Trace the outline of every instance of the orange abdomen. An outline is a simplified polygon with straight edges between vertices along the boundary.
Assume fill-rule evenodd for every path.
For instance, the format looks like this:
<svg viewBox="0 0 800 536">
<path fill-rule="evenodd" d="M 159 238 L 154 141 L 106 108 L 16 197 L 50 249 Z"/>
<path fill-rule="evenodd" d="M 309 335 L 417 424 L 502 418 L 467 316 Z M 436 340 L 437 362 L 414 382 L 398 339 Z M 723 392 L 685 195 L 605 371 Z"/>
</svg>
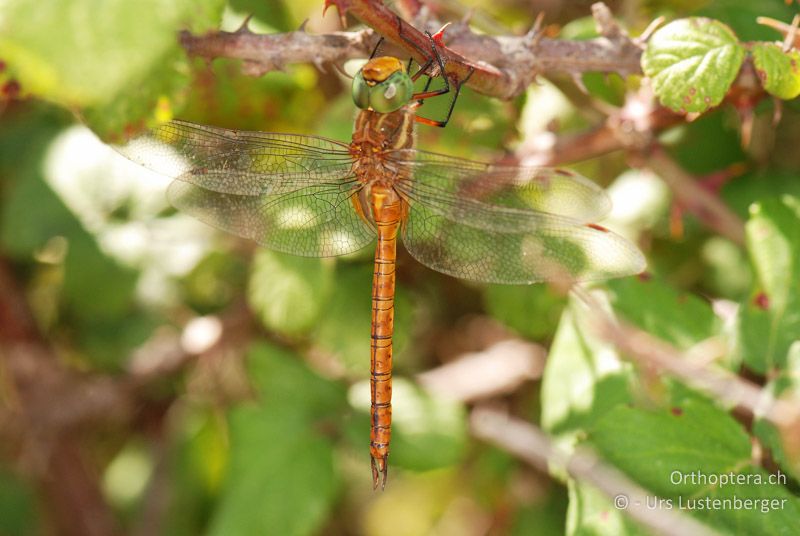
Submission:
<svg viewBox="0 0 800 536">
<path fill-rule="evenodd" d="M 385 484 L 391 432 L 392 356 L 392 342 L 394 315 L 395 274 L 397 237 L 402 211 L 402 202 L 392 188 L 374 184 L 369 195 L 378 236 L 375 256 L 372 299 L 371 354 L 371 417 L 370 450 L 372 465 L 374 487 Z"/>
</svg>

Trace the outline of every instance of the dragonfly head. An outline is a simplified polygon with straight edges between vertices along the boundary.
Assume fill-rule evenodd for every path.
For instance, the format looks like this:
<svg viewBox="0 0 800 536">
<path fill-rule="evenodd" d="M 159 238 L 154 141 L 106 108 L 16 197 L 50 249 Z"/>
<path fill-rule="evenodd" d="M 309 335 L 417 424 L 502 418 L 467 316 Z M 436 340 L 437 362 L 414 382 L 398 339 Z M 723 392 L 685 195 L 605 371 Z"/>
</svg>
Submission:
<svg viewBox="0 0 800 536">
<path fill-rule="evenodd" d="M 402 62 L 397 58 L 385 56 L 371 59 L 367 62 L 353 79 L 352 94 L 355 104 L 362 109 L 370 109 L 380 113 L 389 113 L 399 109 L 408 103 L 413 93 L 413 83 Z"/>
</svg>

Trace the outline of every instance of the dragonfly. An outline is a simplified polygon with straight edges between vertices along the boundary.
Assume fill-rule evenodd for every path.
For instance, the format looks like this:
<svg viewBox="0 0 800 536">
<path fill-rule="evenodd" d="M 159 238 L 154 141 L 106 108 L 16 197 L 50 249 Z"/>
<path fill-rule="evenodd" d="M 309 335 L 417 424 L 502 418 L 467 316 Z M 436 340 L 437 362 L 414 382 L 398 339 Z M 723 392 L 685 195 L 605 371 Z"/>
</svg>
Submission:
<svg viewBox="0 0 800 536">
<path fill-rule="evenodd" d="M 347 255 L 375 243 L 371 322 L 370 377 L 371 404 L 370 449 L 373 486 L 385 488 L 391 435 L 392 345 L 398 236 L 411 256 L 436 271 L 465 280 L 488 283 L 529 284 L 550 281 L 592 281 L 641 273 L 645 266 L 644 257 L 631 242 L 596 223 L 610 211 L 610 201 L 600 186 L 569 170 L 483 163 L 414 148 L 415 122 L 440 126 L 448 120 L 438 122 L 416 114 L 425 99 L 446 93 L 442 90 L 414 92 L 414 83 L 424 68 L 414 74 L 395 56 L 372 57 L 353 78 L 352 97 L 359 110 L 350 143 L 309 135 L 231 130 L 173 119 L 118 150 L 146 167 L 175 179 L 168 187 L 167 195 L 174 207 L 216 227 L 280 252 L 309 257 Z M 441 73 L 445 69 L 437 55 Z"/>
</svg>

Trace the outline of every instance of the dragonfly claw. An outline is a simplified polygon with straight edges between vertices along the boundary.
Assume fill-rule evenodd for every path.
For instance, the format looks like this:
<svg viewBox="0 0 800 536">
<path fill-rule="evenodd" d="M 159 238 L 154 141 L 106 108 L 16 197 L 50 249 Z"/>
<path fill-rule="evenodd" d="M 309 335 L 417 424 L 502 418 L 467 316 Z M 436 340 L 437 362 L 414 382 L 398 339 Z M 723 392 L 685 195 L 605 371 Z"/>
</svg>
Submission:
<svg viewBox="0 0 800 536">
<path fill-rule="evenodd" d="M 387 455 L 383 457 L 379 458 L 372 457 L 371 461 L 373 480 L 373 489 L 376 490 L 380 484 L 382 492 L 385 488 L 388 466 L 386 460 Z"/>
</svg>

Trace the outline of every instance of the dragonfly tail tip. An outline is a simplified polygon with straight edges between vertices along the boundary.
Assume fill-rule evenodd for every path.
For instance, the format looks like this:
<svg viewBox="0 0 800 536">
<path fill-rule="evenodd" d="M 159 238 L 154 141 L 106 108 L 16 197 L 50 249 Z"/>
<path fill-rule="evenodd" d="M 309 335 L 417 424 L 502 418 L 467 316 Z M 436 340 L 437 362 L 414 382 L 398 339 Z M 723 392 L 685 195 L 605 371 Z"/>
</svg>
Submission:
<svg viewBox="0 0 800 536">
<path fill-rule="evenodd" d="M 373 490 L 377 490 L 380 485 L 381 491 L 385 490 L 388 466 L 386 462 L 386 458 L 374 458 L 373 456 L 372 462 Z"/>
</svg>

